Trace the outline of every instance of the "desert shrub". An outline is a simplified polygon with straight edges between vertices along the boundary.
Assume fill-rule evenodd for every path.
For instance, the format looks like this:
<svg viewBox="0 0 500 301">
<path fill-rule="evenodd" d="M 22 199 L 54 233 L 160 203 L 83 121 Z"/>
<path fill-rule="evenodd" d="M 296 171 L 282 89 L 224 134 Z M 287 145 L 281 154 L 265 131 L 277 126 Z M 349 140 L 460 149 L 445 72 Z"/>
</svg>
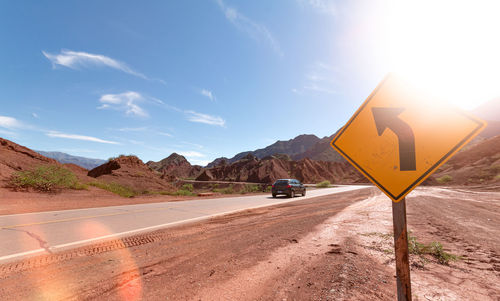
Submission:
<svg viewBox="0 0 500 301">
<path fill-rule="evenodd" d="M 113 183 L 106 183 L 94 181 L 95 182 L 90 182 L 88 185 L 92 186 L 109 191 L 118 195 L 129 198 L 136 196 L 138 194 L 131 188 L 117 183 L 111 182 Z"/>
<path fill-rule="evenodd" d="M 73 172 L 61 166 L 55 165 L 46 165 L 42 166 L 39 166 L 31 170 L 16 172 L 11 179 L 11 183 L 14 187 L 23 188 L 32 188 L 40 191 L 49 192 L 64 188 L 77 189 L 86 189 L 85 185 L 78 183 L 77 177 L 75 176 Z"/>
<path fill-rule="evenodd" d="M 445 175 L 436 179 L 439 182 L 437 183 L 444 184 L 449 182 L 453 180 L 452 176 L 448 175 Z"/>
<path fill-rule="evenodd" d="M 239 192 L 243 194 L 247 193 L 251 193 L 260 192 L 261 190 L 260 186 L 255 184 L 247 184 L 249 185 L 244 185 L 243 189 Z"/>
<path fill-rule="evenodd" d="M 500 174 L 499 174 L 495 176 L 494 179 L 496 180 L 500 180 Z"/>
<path fill-rule="evenodd" d="M 272 188 L 272 185 L 267 185 L 265 188 L 265 192 L 271 192 Z"/>
<path fill-rule="evenodd" d="M 227 194 L 232 194 L 234 193 L 234 189 L 232 184 L 227 187 L 225 188 L 216 188 L 212 189 L 213 192 Z"/>
<path fill-rule="evenodd" d="M 408 235 L 408 250 L 410 254 L 418 255 L 422 255 L 427 254 L 432 256 L 436 258 L 440 264 L 448 265 L 450 261 L 454 261 L 460 258 L 453 254 L 447 252 L 443 250 L 443 245 L 439 242 L 432 242 L 429 244 L 425 244 L 418 242 L 416 237 L 411 236 L 411 231 Z"/>
<path fill-rule="evenodd" d="M 330 186 L 331 185 L 330 181 L 326 180 L 324 181 L 323 181 L 319 183 L 316 184 L 316 187 L 319 188 L 326 188 Z"/>
<path fill-rule="evenodd" d="M 187 183 L 183 185 L 182 185 L 181 189 L 183 190 L 187 190 L 188 191 L 193 192 L 194 188 L 192 184 L 188 183 Z"/>
</svg>

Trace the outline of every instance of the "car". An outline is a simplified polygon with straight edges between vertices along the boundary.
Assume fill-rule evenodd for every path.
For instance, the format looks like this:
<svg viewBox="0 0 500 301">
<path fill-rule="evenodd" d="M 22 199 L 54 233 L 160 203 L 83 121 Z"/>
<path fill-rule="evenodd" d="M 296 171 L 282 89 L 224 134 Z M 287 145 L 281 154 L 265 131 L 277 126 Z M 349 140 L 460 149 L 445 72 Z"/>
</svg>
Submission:
<svg viewBox="0 0 500 301">
<path fill-rule="evenodd" d="M 286 195 L 289 197 L 294 198 L 297 193 L 302 195 L 303 196 L 307 195 L 306 194 L 306 188 L 299 180 L 295 179 L 277 179 L 272 186 L 271 193 L 272 191 L 272 197 L 274 198 L 278 195 Z"/>
</svg>

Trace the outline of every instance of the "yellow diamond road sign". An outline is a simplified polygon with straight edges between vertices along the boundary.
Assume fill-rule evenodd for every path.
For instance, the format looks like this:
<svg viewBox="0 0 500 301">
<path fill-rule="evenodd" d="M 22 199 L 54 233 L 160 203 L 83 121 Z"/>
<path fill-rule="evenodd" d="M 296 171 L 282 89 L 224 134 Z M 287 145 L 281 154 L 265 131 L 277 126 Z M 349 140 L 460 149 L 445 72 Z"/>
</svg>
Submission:
<svg viewBox="0 0 500 301">
<path fill-rule="evenodd" d="M 453 107 L 429 95 L 423 93 L 400 78 L 394 75 L 388 75 L 378 86 L 334 138 L 331 143 L 332 147 L 342 155 L 395 202 L 399 201 L 437 169 L 481 131 L 486 126 L 485 122 Z"/>
</svg>

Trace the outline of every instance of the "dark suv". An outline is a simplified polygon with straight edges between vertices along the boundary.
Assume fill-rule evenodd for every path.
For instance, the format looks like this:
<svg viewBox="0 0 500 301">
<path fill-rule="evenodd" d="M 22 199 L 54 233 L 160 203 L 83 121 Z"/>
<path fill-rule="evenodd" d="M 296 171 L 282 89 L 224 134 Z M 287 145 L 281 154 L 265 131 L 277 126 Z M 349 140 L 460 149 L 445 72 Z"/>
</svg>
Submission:
<svg viewBox="0 0 500 301">
<path fill-rule="evenodd" d="M 272 196 L 275 197 L 280 194 L 284 194 L 288 196 L 289 197 L 293 197 L 298 193 L 305 197 L 306 193 L 306 189 L 304 185 L 299 181 L 295 179 L 279 179 L 275 181 L 275 182 L 272 186 Z"/>
</svg>

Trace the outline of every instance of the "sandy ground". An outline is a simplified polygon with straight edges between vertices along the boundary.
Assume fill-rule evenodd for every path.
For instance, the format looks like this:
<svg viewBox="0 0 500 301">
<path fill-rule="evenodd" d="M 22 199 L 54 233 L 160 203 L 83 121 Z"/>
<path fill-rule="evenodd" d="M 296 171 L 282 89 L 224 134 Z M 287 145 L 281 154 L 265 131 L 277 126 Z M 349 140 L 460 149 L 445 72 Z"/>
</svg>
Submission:
<svg viewBox="0 0 500 301">
<path fill-rule="evenodd" d="M 86 299 L 111 300 L 395 300 L 395 272 L 393 259 L 391 202 L 376 189 L 372 188 L 360 191 L 350 192 L 248 211 L 200 222 L 35 258 L 0 266 L 0 300 Z M 412 291 L 414 300 L 500 300 L 500 192 L 486 192 L 436 188 L 420 188 L 407 198 L 409 230 L 420 242 L 440 241 L 448 252 L 461 256 L 461 260 L 453 261 L 448 265 L 440 265 L 434 257 L 411 256 L 412 276 Z"/>
<path fill-rule="evenodd" d="M 204 196 L 180 196 L 158 195 L 143 195 L 130 198 L 121 197 L 117 195 L 107 191 L 90 186 L 88 190 L 67 190 L 56 193 L 22 192 L 18 192 L 5 188 L 0 188 L 0 215 L 24 213 L 62 210 L 88 208 L 112 206 L 138 204 L 189 200 L 194 199 L 242 196 L 242 194 L 215 194 Z M 251 193 L 244 195 L 260 194 L 258 193 Z"/>
</svg>

